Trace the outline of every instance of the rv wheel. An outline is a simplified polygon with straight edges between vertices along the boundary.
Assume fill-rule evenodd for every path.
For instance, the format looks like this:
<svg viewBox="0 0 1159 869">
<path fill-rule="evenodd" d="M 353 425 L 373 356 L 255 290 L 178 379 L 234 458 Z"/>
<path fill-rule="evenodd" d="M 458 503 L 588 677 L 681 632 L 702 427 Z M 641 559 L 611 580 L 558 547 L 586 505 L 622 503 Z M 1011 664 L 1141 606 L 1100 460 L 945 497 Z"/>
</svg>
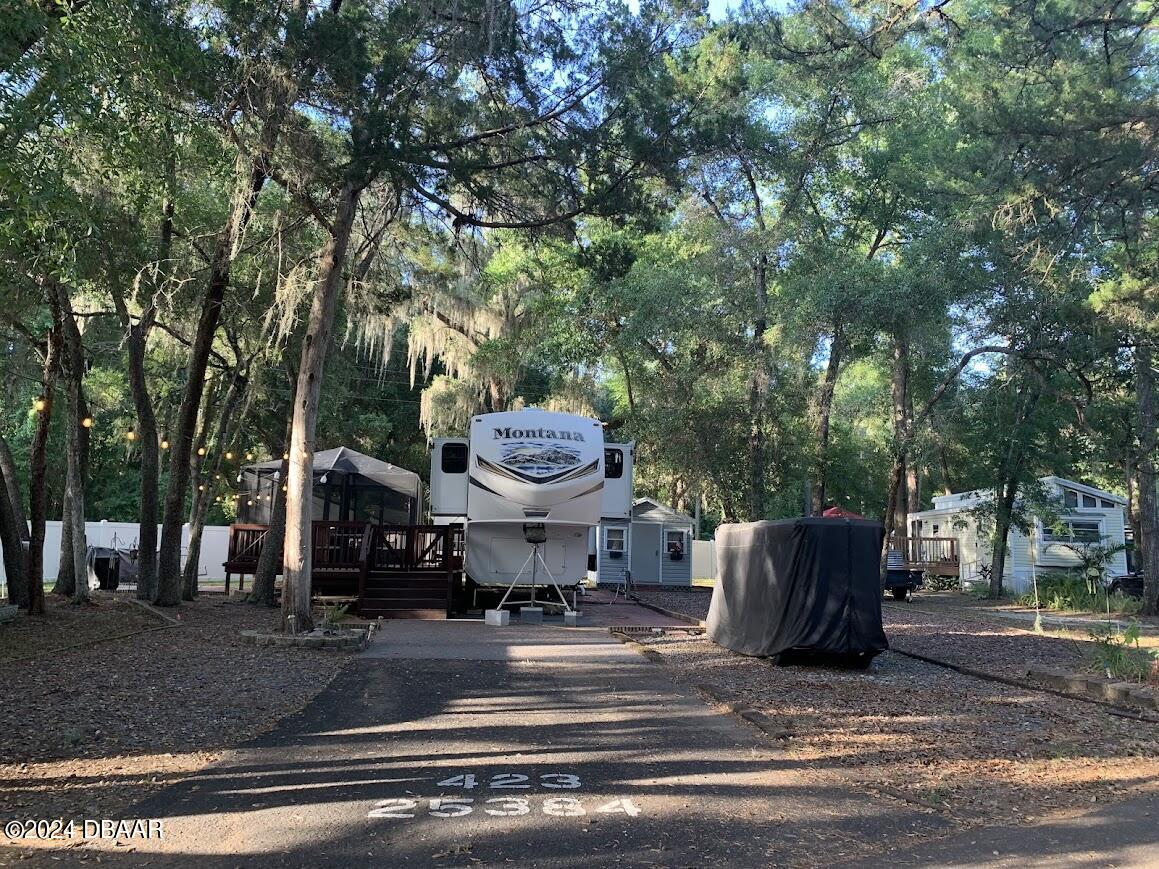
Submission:
<svg viewBox="0 0 1159 869">
<path fill-rule="evenodd" d="M 911 597 L 911 590 L 907 588 L 893 588 L 891 591 L 894 599 L 900 601 L 908 601 Z"/>
</svg>

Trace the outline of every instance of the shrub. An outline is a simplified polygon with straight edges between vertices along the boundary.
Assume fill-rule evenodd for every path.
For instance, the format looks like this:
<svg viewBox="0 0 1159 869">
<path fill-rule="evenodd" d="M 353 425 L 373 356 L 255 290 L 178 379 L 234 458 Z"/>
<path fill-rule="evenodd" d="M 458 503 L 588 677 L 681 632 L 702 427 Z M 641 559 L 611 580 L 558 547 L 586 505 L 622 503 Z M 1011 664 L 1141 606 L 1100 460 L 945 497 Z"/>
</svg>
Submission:
<svg viewBox="0 0 1159 869">
<path fill-rule="evenodd" d="M 1062 611 L 1099 612 L 1110 612 L 1133 615 L 1140 611 L 1142 601 L 1117 593 L 1110 596 L 1105 588 L 1096 588 L 1093 592 L 1085 579 L 1074 573 L 1042 573 L 1038 579 L 1038 591 L 1037 604 L 1043 608 Z M 1034 590 L 1019 596 L 1019 603 L 1026 606 L 1034 606 L 1036 602 Z"/>
<path fill-rule="evenodd" d="M 1140 632 L 1138 623 L 1133 623 L 1124 631 L 1120 632 L 1110 626 L 1092 628 L 1089 632 L 1092 642 L 1092 663 L 1109 678 L 1128 678 L 1141 679 L 1145 677 L 1149 667 L 1133 654 L 1131 649 L 1138 649 Z"/>
</svg>

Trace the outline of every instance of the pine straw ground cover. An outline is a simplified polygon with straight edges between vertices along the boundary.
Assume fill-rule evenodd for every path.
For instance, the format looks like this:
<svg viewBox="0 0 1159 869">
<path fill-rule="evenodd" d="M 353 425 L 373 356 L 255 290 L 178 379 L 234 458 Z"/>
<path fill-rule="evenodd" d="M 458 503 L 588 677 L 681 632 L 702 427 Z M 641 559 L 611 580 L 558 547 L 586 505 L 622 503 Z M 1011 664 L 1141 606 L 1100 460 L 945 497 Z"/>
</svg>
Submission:
<svg viewBox="0 0 1159 869">
<path fill-rule="evenodd" d="M 819 784 L 843 784 L 890 793 L 933 808 L 965 825 L 1034 819 L 1159 788 L 1159 724 L 1112 715 L 1104 707 L 1036 691 L 978 679 L 890 652 L 878 657 L 868 672 L 802 667 L 778 667 L 724 650 L 703 637 L 662 636 L 641 640 L 660 653 L 679 680 L 708 687 L 713 695 L 754 707 L 770 717 L 789 735 L 782 739 L 787 758 L 797 762 L 803 775 Z M 1074 641 L 1040 636 L 967 619 L 944 618 L 886 606 L 887 631 L 894 646 L 918 649 L 932 657 L 967 659 L 974 668 L 1024 674 L 1031 663 L 1081 658 Z M 668 595 L 658 604 L 677 611 L 683 596 L 686 612 L 707 604 L 707 594 Z"/>
<path fill-rule="evenodd" d="M 278 620 L 276 611 L 211 596 L 166 612 L 181 621 L 176 627 L 124 599 L 99 594 L 92 606 L 80 607 L 50 596 L 47 615 L 0 626 L 0 818 L 116 818 L 149 792 L 188 775 L 216 759 L 224 749 L 271 728 L 278 719 L 298 709 L 325 687 L 349 658 L 334 650 L 288 649 L 242 645 L 242 629 L 272 629 Z M 121 637 L 92 644 L 95 639 Z"/>
</svg>

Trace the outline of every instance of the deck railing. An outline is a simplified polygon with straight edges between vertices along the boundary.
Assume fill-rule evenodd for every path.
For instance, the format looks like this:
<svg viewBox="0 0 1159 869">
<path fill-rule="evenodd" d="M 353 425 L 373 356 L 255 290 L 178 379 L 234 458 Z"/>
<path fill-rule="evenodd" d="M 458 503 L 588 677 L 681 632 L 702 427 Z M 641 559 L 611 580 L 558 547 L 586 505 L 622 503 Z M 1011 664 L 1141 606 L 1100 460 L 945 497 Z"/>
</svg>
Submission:
<svg viewBox="0 0 1159 869">
<path fill-rule="evenodd" d="M 904 560 L 909 564 L 917 566 L 958 564 L 959 560 L 958 540 L 950 538 L 918 537 L 896 537 L 894 541 L 893 547 L 902 552 Z"/>
</svg>

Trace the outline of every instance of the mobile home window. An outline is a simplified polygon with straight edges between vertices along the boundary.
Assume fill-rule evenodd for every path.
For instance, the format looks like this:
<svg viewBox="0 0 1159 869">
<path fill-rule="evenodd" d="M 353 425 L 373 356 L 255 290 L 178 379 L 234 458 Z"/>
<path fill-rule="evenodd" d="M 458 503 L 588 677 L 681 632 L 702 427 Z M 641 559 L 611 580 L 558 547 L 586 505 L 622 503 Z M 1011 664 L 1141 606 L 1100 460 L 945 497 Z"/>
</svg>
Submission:
<svg viewBox="0 0 1159 869">
<path fill-rule="evenodd" d="M 1064 520 L 1055 527 L 1047 527 L 1043 529 L 1043 539 L 1047 541 L 1063 541 L 1084 543 L 1098 543 L 1101 538 L 1101 528 L 1099 522 L 1068 520 Z"/>
<path fill-rule="evenodd" d="M 606 528 L 604 533 L 605 537 L 605 550 L 611 552 L 625 552 L 625 529 L 621 528 Z"/>
<path fill-rule="evenodd" d="M 443 473 L 452 474 L 466 473 L 468 466 L 468 444 L 451 442 L 442 444 L 441 459 L 441 469 Z"/>
<path fill-rule="evenodd" d="M 684 552 L 684 532 L 680 531 L 666 531 L 666 551 L 670 553 L 674 551 Z"/>
<path fill-rule="evenodd" d="M 605 449 L 605 479 L 618 479 L 623 476 L 624 468 L 624 464 L 623 451 L 619 449 Z"/>
<path fill-rule="evenodd" d="M 1094 497 L 1083 493 L 1082 499 L 1083 507 L 1086 508 L 1093 508 L 1097 506 L 1097 502 Z"/>
<path fill-rule="evenodd" d="M 1064 490 L 1064 505 L 1067 507 L 1078 507 L 1078 493 L 1072 490 Z"/>
<path fill-rule="evenodd" d="M 1100 506 L 1105 509 L 1112 509 L 1116 506 L 1113 502 L 1103 499 L 1100 502 Z"/>
</svg>

